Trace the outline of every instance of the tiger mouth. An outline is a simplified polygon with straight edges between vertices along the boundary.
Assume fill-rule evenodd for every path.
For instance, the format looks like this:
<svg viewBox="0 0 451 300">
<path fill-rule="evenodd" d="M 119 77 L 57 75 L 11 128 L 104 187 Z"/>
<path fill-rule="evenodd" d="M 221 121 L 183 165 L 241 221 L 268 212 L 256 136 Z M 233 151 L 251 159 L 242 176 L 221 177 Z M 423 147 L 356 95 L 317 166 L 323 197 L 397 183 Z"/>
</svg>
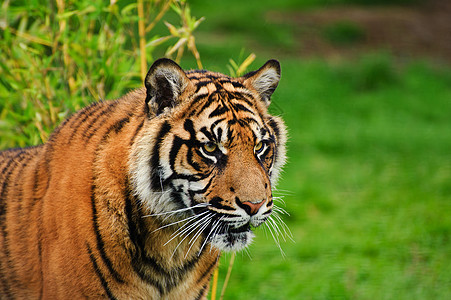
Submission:
<svg viewBox="0 0 451 300">
<path fill-rule="evenodd" d="M 258 221 L 252 218 L 240 220 L 228 221 L 223 219 L 234 215 L 221 213 L 206 207 L 192 207 L 193 214 L 198 216 L 205 215 L 209 216 L 208 224 L 203 230 L 203 235 L 207 242 L 219 250 L 228 252 L 233 251 L 239 251 L 247 247 L 252 241 L 255 235 L 253 229 L 263 224 L 266 220 L 266 218 L 261 219 Z"/>
<path fill-rule="evenodd" d="M 239 227 L 235 228 L 230 228 L 228 231 L 228 232 L 233 234 L 234 233 L 240 233 L 247 232 L 251 231 L 251 226 L 249 222 Z"/>
</svg>

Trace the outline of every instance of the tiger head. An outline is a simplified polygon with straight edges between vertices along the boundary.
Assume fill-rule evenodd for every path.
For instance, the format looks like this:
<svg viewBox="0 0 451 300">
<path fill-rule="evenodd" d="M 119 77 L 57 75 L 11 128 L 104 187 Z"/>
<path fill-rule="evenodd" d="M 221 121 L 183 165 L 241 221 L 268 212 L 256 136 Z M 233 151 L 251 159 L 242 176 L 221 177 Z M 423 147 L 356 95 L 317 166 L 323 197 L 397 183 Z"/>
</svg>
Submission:
<svg viewBox="0 0 451 300">
<path fill-rule="evenodd" d="M 267 220 L 274 208 L 272 192 L 285 160 L 286 129 L 282 119 L 268 114 L 267 109 L 270 103 L 270 98 L 278 84 L 280 77 L 280 64 L 271 59 L 258 70 L 238 78 L 202 70 L 184 72 L 173 60 L 161 59 L 153 64 L 148 73 L 145 82 L 147 96 L 145 109 L 148 116 L 140 137 L 133 147 L 130 158 L 130 175 L 135 193 L 145 208 L 164 222 L 181 223 L 190 234 L 201 236 L 214 247 L 226 251 L 240 250 L 249 245 L 254 235 L 250 228 L 259 226 Z"/>
</svg>

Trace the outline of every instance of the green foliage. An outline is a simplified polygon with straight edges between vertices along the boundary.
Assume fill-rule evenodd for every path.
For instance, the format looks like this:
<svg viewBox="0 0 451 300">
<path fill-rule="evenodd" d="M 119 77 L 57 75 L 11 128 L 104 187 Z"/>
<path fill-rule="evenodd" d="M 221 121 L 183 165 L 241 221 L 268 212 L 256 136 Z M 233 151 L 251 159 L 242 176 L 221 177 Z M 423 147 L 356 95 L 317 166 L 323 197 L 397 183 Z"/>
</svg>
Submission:
<svg viewBox="0 0 451 300">
<path fill-rule="evenodd" d="M 145 69 L 140 63 L 140 57 L 152 59 L 152 53 L 159 47 L 168 46 L 167 55 L 177 51 L 179 60 L 186 46 L 192 52 L 196 51 L 192 32 L 201 21 L 191 16 L 189 8 L 185 2 L 172 0 L 160 1 L 146 1 L 143 6 L 146 12 L 145 18 L 140 20 L 137 15 L 137 4 L 113 1 L 106 3 L 100 0 L 62 1 L 51 2 L 39 0 L 32 1 L 7 1 L 3 3 L 0 18 L 0 66 L 1 70 L 0 85 L 0 132 L 0 148 L 37 144 L 46 140 L 50 131 L 71 113 L 93 101 L 117 98 L 129 90 L 141 86 L 140 68 Z M 167 23 L 170 30 L 150 31 L 162 17 L 170 12 L 169 7 L 172 7 L 172 15 L 177 17 L 181 25 L 175 26 Z M 138 22 L 143 22 L 147 27 L 142 38 L 150 43 L 144 48 L 139 45 L 140 36 L 138 30 Z M 174 45 L 168 45 L 167 40 L 176 40 Z"/>
</svg>

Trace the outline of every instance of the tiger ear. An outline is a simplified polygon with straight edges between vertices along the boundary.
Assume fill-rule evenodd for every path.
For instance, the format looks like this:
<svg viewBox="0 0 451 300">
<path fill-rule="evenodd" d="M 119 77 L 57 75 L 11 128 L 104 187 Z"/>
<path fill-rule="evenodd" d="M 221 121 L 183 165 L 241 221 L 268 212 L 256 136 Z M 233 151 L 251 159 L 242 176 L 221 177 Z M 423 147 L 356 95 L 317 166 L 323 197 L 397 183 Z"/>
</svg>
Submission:
<svg viewBox="0 0 451 300">
<path fill-rule="evenodd" d="M 268 107 L 270 103 L 270 98 L 273 93 L 278 85 L 280 78 L 281 71 L 279 62 L 273 59 L 267 61 L 261 68 L 256 71 L 251 72 L 243 76 L 244 78 L 244 85 L 250 88 L 255 90 L 260 95 L 262 100 Z"/>
<path fill-rule="evenodd" d="M 145 79 L 145 85 L 147 92 L 146 102 L 147 108 L 151 111 L 155 111 L 158 116 L 160 114 L 167 108 L 175 107 L 180 101 L 179 97 L 184 92 L 190 81 L 180 66 L 172 60 L 165 58 L 157 59 L 150 68 Z"/>
</svg>

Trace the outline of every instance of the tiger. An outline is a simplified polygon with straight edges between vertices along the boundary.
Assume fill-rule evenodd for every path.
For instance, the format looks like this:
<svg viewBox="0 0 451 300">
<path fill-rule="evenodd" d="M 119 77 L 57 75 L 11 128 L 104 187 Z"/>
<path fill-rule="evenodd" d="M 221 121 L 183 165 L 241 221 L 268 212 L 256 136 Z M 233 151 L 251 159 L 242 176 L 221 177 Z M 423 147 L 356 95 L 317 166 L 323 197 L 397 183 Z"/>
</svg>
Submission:
<svg viewBox="0 0 451 300">
<path fill-rule="evenodd" d="M 146 75 L 143 86 L 116 100 L 95 102 L 70 116 L 52 132 L 44 145 L 0 151 L 0 299 L 206 299 L 212 276 L 222 252 L 232 252 L 245 249 L 255 236 L 253 230 L 267 221 L 275 208 L 272 194 L 286 159 L 286 126 L 281 118 L 268 113 L 272 95 L 279 83 L 281 71 L 278 60 L 270 60 L 257 70 L 240 77 L 233 77 L 205 70 L 184 70 L 172 59 L 162 58 L 154 62 Z"/>
</svg>

